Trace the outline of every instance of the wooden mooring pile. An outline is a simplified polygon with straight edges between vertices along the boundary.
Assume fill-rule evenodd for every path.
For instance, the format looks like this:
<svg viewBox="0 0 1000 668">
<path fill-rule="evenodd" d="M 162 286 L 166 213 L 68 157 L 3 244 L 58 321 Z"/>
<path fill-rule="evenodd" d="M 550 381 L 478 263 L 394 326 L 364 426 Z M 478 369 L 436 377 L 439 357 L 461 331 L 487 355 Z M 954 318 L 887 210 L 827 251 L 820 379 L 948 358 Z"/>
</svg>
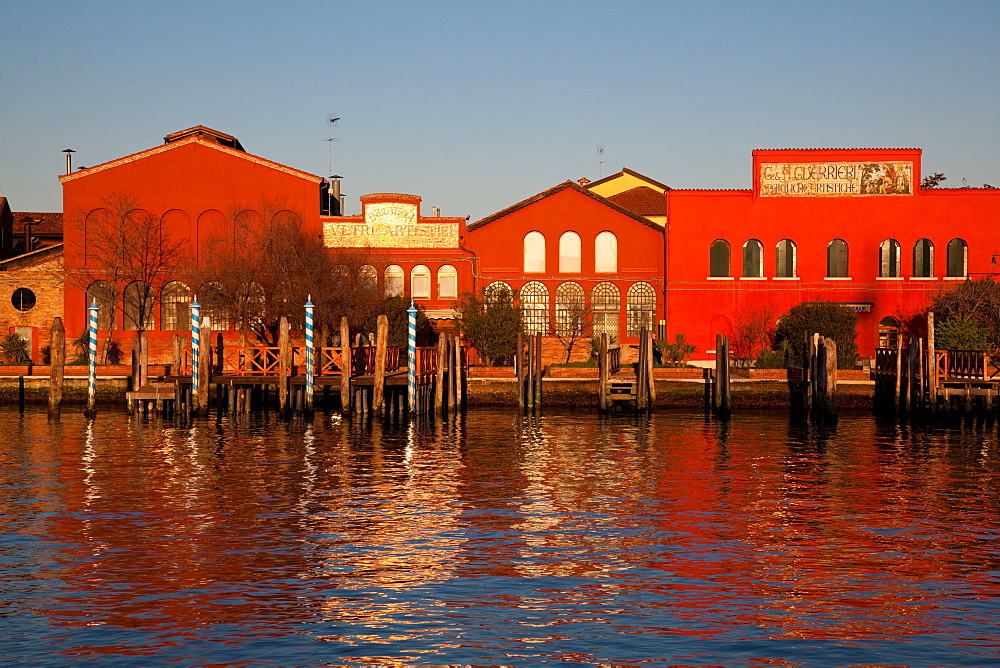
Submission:
<svg viewBox="0 0 1000 668">
<path fill-rule="evenodd" d="M 133 360 L 133 390 L 127 393 L 129 409 L 146 414 L 156 410 L 178 419 L 207 414 L 212 405 L 218 412 L 238 416 L 257 410 L 276 410 L 281 416 L 313 412 L 318 392 L 324 406 L 332 406 L 336 394 L 341 413 L 402 418 L 406 414 L 423 417 L 439 412 L 445 415 L 464 410 L 469 356 L 457 336 L 440 335 L 437 346 L 408 349 L 388 345 L 388 320 L 380 315 L 375 345 L 362 345 L 358 336 L 352 346 L 346 317 L 341 323 L 341 346 L 318 346 L 314 351 L 311 372 L 307 362 L 307 351 L 301 346 L 291 346 L 288 322 L 282 318 L 277 346 L 226 346 L 219 332 L 214 345 L 204 345 L 197 355 L 181 334 L 174 337 L 171 374 L 152 382 L 143 373 L 146 368 L 142 335 L 137 335 Z M 211 330 L 206 317 L 202 327 Z"/>
</svg>

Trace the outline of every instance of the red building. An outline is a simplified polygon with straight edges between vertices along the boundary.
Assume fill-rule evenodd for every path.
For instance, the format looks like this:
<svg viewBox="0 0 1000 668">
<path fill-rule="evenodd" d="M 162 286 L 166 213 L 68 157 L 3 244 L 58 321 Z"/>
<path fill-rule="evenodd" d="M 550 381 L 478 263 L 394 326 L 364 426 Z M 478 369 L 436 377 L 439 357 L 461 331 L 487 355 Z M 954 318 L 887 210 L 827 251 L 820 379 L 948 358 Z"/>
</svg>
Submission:
<svg viewBox="0 0 1000 668">
<path fill-rule="evenodd" d="M 357 250 L 367 260 L 358 268 L 337 265 L 338 275 L 332 278 L 377 288 L 377 296 L 410 296 L 429 310 L 429 317 L 448 318 L 459 290 L 472 290 L 472 254 L 461 249 L 466 219 L 421 216 L 419 196 L 383 194 L 362 197 L 362 213 L 357 216 L 330 216 L 343 210 L 338 192 L 323 178 L 247 153 L 237 138 L 200 126 L 166 136 L 160 146 L 60 177 L 64 189 L 66 286 L 63 318 L 69 336 L 75 336 L 85 329 L 87 306 L 95 300 L 100 307 L 100 328 L 121 331 L 121 340 L 126 343 L 142 318 L 155 356 L 163 356 L 164 342 L 189 329 L 191 298 L 209 293 L 202 278 L 222 240 L 234 246 L 246 243 L 245 232 L 274 220 L 295 218 L 304 234 L 323 238 L 328 247 Z M 162 236 L 180 242 L 182 261 L 146 289 L 152 297 L 150 312 L 142 317 L 133 295 L 142 293 L 144 281 L 134 281 L 117 292 L 108 288 L 113 268 L 95 259 L 101 221 L 125 214 L 129 227 L 150 220 Z M 232 330 L 237 315 L 210 309 L 213 329 Z M 123 203 L 133 208 L 120 213 Z"/>
<path fill-rule="evenodd" d="M 1000 189 L 921 189 L 920 149 L 793 149 L 754 151 L 752 190 L 677 190 L 628 170 L 582 187 L 568 182 L 470 225 L 469 247 L 477 252 L 480 288 L 501 281 L 521 290 L 531 329 L 555 333 L 560 326 L 560 286 L 568 282 L 580 284 L 594 329 L 620 335 L 623 344 L 630 343 L 638 323 L 656 321 L 670 338 L 679 332 L 698 347 L 694 359 L 712 359 L 716 333 L 732 334 L 739 321 L 765 311 L 776 318 L 799 302 L 825 300 L 843 303 L 859 313 L 859 349 L 865 357 L 930 304 L 929 297 L 965 279 L 997 271 L 992 262 L 1000 253 Z M 596 249 L 601 235 L 622 244 L 613 264 L 601 265 Z M 649 285 L 656 297 L 655 306 L 631 299 L 634 285 Z M 567 253 L 578 259 L 564 270 L 562 240 L 571 239 Z M 654 205 L 659 196 L 665 207 Z"/>
</svg>

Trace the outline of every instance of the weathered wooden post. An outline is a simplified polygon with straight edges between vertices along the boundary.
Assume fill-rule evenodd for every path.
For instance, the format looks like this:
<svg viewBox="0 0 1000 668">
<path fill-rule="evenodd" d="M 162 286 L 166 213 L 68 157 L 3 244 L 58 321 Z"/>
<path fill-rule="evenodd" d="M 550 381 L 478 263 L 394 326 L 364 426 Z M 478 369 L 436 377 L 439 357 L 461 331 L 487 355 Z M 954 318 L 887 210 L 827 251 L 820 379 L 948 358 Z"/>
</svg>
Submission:
<svg viewBox="0 0 1000 668">
<path fill-rule="evenodd" d="M 460 349 L 460 339 L 458 335 L 448 340 L 447 356 L 449 369 L 448 376 L 448 385 L 449 395 L 448 399 L 449 411 L 457 413 L 460 407 L 458 401 L 459 386 L 460 382 L 459 377 L 460 351 L 456 359 L 455 349 Z"/>
<path fill-rule="evenodd" d="M 279 323 L 278 380 L 279 414 L 285 418 L 290 411 L 289 400 L 290 353 L 290 326 L 286 316 L 281 316 Z"/>
<path fill-rule="evenodd" d="M 455 349 L 454 354 L 456 385 L 456 397 L 455 399 L 456 411 L 460 411 L 466 398 L 466 382 L 465 367 L 463 363 L 463 354 L 460 335 L 454 338 Z"/>
<path fill-rule="evenodd" d="M 84 414 L 88 417 L 92 417 L 96 416 L 96 376 L 97 354 L 97 337 L 98 315 L 99 308 L 96 303 L 96 298 L 90 307 L 88 307 L 88 331 L 89 335 L 88 354 L 88 392 L 87 407 Z"/>
<path fill-rule="evenodd" d="M 211 339 L 210 334 L 202 339 L 202 343 L 197 365 L 198 373 L 197 390 L 199 398 L 197 402 L 193 402 L 199 415 L 206 415 L 208 411 L 210 402 L 211 360 Z M 211 319 L 208 315 L 201 318 L 202 332 L 211 332 Z"/>
<path fill-rule="evenodd" d="M 827 362 L 826 368 L 827 384 L 827 398 L 828 418 L 835 421 L 838 416 L 838 401 L 837 397 L 838 381 L 838 358 L 836 341 L 831 338 L 826 338 Z"/>
<path fill-rule="evenodd" d="M 59 414 L 63 393 L 63 386 L 65 363 L 65 331 L 61 317 L 55 317 L 52 322 L 50 338 L 50 364 L 51 362 L 49 385 L 48 410 L 50 414 Z"/>
<path fill-rule="evenodd" d="M 314 325 L 313 321 L 314 311 L 314 305 L 311 301 L 311 295 L 308 295 L 305 307 L 305 345 L 306 349 L 305 353 L 305 379 L 304 402 L 303 410 L 308 414 L 312 414 L 313 410 L 314 394 L 314 373 L 315 361 L 314 342 L 313 338 L 314 334 Z"/>
<path fill-rule="evenodd" d="M 645 361 L 648 386 L 648 392 L 649 410 L 655 409 L 656 392 L 654 372 L 654 353 L 655 341 L 652 330 L 648 330 L 646 336 L 647 341 Z"/>
<path fill-rule="evenodd" d="M 342 316 L 340 326 L 341 358 L 341 381 L 340 385 L 341 407 L 343 415 L 351 412 L 351 396 L 352 352 L 350 338 L 348 321 L 346 316 Z"/>
<path fill-rule="evenodd" d="M 543 336 L 541 332 L 537 332 L 536 337 L 537 337 L 535 366 L 536 381 L 535 386 L 536 395 L 535 404 L 535 408 L 538 413 L 541 413 L 543 400 Z"/>
<path fill-rule="evenodd" d="M 933 311 L 928 311 L 927 316 L 927 351 L 928 361 L 927 375 L 928 387 L 928 406 L 931 411 L 936 410 L 937 404 L 937 369 L 935 343 L 935 317 Z"/>
<path fill-rule="evenodd" d="M 903 336 L 900 333 L 897 337 L 896 363 L 894 391 L 893 397 L 894 411 L 898 413 L 902 408 L 902 353 Z"/>
<path fill-rule="evenodd" d="M 599 408 L 601 412 L 606 412 L 608 408 L 609 363 L 608 346 L 608 335 L 606 331 L 602 331 L 600 335 L 599 356 L 598 360 L 599 366 Z"/>
<path fill-rule="evenodd" d="M 514 367 L 518 397 L 518 407 L 523 412 L 525 405 L 524 376 L 524 362 L 523 339 L 522 334 L 519 330 L 517 337 L 514 359 Z"/>
<path fill-rule="evenodd" d="M 376 415 L 381 415 L 383 410 L 388 340 L 388 323 L 387 316 L 383 315 L 378 315 L 377 328 L 375 364 L 372 410 Z"/>
<path fill-rule="evenodd" d="M 149 341 L 147 332 L 144 331 L 139 334 L 140 345 L 139 360 L 139 380 L 140 388 L 149 384 Z"/>
<path fill-rule="evenodd" d="M 646 410 L 648 407 L 648 386 L 646 376 L 646 371 L 645 362 L 647 341 L 646 340 L 646 331 L 643 326 L 640 331 L 637 359 L 635 367 L 636 385 L 636 410 Z"/>
<path fill-rule="evenodd" d="M 447 353 L 447 345 L 446 338 L 443 334 L 439 334 L 438 338 L 437 353 L 437 365 L 435 381 L 435 407 L 438 412 L 444 412 L 445 407 L 444 396 L 445 369 L 448 360 Z"/>
<path fill-rule="evenodd" d="M 723 415 L 729 415 L 731 411 L 730 382 L 730 346 L 728 336 L 723 335 L 722 381 L 720 387 L 720 410 Z"/>
</svg>

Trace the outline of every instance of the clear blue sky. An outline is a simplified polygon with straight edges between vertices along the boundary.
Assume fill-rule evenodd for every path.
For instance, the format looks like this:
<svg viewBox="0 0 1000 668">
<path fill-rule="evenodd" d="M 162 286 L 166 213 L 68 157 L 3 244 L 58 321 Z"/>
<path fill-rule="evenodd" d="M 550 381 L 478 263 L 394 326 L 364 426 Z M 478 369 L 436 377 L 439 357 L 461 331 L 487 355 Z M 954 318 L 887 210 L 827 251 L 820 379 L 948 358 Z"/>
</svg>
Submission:
<svg viewBox="0 0 1000 668">
<path fill-rule="evenodd" d="M 924 172 L 945 172 L 948 186 L 1000 184 L 1000 1 L 962 0 L 875 2 L 629 2 L 485 2 L 60 2 L 0 0 L 0 194 L 9 197 L 14 210 L 61 211 L 62 148 L 76 149 L 75 165 L 93 165 L 158 145 L 168 133 L 201 124 L 235 135 L 249 152 L 319 175 L 328 174 L 327 115 L 338 115 L 333 171 L 343 175 L 348 214 L 359 212 L 358 196 L 374 191 L 421 194 L 426 215 L 436 205 L 447 215 L 485 216 L 567 179 L 598 178 L 597 145 L 605 146 L 603 176 L 627 166 L 674 187 L 745 188 L 751 185 L 751 149 L 793 147 L 918 147 L 924 149 Z"/>
</svg>

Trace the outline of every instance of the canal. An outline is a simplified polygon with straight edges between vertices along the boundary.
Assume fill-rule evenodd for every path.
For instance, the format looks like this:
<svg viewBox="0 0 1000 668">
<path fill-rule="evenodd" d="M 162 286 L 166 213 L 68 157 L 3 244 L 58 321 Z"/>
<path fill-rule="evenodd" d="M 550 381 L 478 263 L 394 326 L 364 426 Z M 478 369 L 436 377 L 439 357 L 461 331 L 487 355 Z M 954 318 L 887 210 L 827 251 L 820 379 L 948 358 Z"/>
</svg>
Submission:
<svg viewBox="0 0 1000 668">
<path fill-rule="evenodd" d="M 823 430 L 794 421 L 782 412 L 737 415 L 724 423 L 695 412 L 659 412 L 650 417 L 602 417 L 586 412 L 550 412 L 538 419 L 482 408 L 454 421 L 387 426 L 318 415 L 310 425 L 253 415 L 245 425 L 210 418 L 184 427 L 105 411 L 92 423 L 72 412 L 53 422 L 43 413 L 0 411 L 0 663 L 206 663 L 321 664 L 429 664 L 638 663 L 979 664 L 1000 663 L 1000 459 L 996 426 L 971 422 L 932 428 L 878 422 L 868 416 L 842 416 L 837 427 Z"/>
</svg>

